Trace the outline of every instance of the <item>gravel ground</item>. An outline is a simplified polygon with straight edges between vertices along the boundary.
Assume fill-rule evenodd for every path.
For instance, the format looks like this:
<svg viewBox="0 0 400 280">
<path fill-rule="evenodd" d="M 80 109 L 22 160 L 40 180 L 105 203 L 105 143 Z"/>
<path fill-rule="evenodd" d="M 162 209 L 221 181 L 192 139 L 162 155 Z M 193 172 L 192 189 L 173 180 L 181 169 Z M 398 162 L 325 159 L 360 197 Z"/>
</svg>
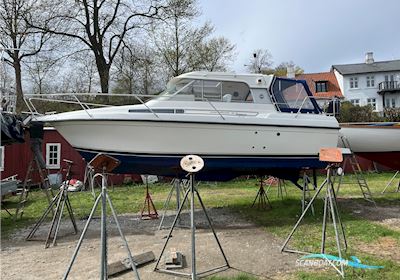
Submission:
<svg viewBox="0 0 400 280">
<path fill-rule="evenodd" d="M 253 275 L 261 279 L 279 279 L 296 270 L 295 262 L 298 256 L 280 252 L 280 247 L 283 241 L 273 236 L 264 229 L 253 224 L 230 212 L 226 209 L 210 209 L 209 213 L 215 226 L 220 241 L 232 268 L 218 274 L 223 276 L 235 275 L 245 272 Z M 9 240 L 1 242 L 1 279 L 61 279 L 75 248 L 79 235 L 72 235 L 72 226 L 69 220 L 64 218 L 62 222 L 57 246 L 44 249 L 44 241 L 49 227 L 49 223 L 42 225 L 35 235 L 36 241 L 24 241 L 31 228 L 22 229 L 10 236 Z M 140 220 L 138 215 L 120 215 L 119 219 L 133 254 L 137 254 L 152 250 L 157 258 L 160 253 L 168 230 L 157 230 L 160 220 Z M 100 220 L 97 218 L 92 222 L 70 275 L 69 279 L 98 279 L 100 256 Z M 197 231 L 196 238 L 197 271 L 202 271 L 225 264 L 211 232 L 206 226 L 206 221 L 204 216 L 199 210 L 196 214 Z M 115 224 L 110 220 L 108 231 L 109 237 L 109 248 L 108 253 L 109 263 L 125 258 L 126 253 L 116 229 Z M 180 227 L 173 232 L 173 237 L 168 245 L 167 250 L 172 247 L 183 253 L 187 258 L 188 265 L 190 268 L 190 230 Z M 138 269 L 142 279 L 182 279 L 170 275 L 154 272 L 155 262 Z M 129 272 L 114 279 L 133 279 L 133 273 Z M 174 214 L 169 212 L 164 225 L 171 225 Z M 188 212 L 182 215 L 182 225 L 187 224 L 189 220 Z M 78 228 L 82 230 L 86 220 L 78 220 Z M 188 268 L 181 270 L 188 272 Z"/>
</svg>

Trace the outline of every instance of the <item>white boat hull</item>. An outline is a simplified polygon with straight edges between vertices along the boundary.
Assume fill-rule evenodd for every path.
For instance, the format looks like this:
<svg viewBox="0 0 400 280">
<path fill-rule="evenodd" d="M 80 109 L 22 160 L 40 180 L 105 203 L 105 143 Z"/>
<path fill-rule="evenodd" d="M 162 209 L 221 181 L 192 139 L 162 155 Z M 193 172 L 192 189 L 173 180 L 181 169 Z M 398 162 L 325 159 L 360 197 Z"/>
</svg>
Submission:
<svg viewBox="0 0 400 280">
<path fill-rule="evenodd" d="M 190 123 L 159 121 L 102 121 L 98 120 L 84 121 L 75 121 L 62 121 L 52 123 L 56 128 L 82 155 L 89 162 L 97 153 L 107 153 L 121 160 L 121 165 L 114 171 L 118 173 L 131 173 L 150 174 L 166 176 L 184 176 L 179 164 L 181 157 L 188 154 L 196 154 L 202 156 L 205 161 L 205 167 L 197 177 L 203 180 L 228 180 L 240 175 L 269 174 L 289 179 L 296 180 L 300 168 L 323 168 L 326 164 L 319 161 L 318 156 L 320 147 L 335 147 L 337 142 L 338 129 L 328 128 L 309 128 L 301 127 L 207 123 Z"/>
<path fill-rule="evenodd" d="M 227 156 L 231 155 L 250 156 L 298 156 L 309 155 L 317 156 L 321 147 L 336 147 L 338 133 L 336 129 L 314 128 L 309 128 L 289 126 L 284 127 L 272 126 L 209 123 L 186 123 L 162 121 L 102 121 L 92 120 L 90 121 L 79 121 L 57 122 L 53 124 L 60 133 L 76 148 L 108 152 L 125 153 L 180 155 L 191 154 Z"/>
</svg>

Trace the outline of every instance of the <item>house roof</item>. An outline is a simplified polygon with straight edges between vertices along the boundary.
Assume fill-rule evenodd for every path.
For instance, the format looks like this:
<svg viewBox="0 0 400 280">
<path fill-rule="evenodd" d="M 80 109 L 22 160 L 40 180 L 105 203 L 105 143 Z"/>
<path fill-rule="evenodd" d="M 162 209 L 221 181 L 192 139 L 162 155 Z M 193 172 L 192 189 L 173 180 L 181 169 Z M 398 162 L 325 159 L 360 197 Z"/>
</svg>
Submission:
<svg viewBox="0 0 400 280">
<path fill-rule="evenodd" d="M 400 71 L 400 60 L 391 60 L 389 61 L 384 61 L 374 62 L 369 64 L 365 63 L 351 64 L 336 65 L 332 65 L 332 69 L 336 69 L 339 73 L 343 75 L 356 74 L 368 73 L 383 72 Z"/>
<path fill-rule="evenodd" d="M 332 98 L 334 97 L 343 98 L 342 94 L 335 75 L 333 72 L 323 72 L 319 73 L 315 73 L 303 74 L 296 75 L 296 79 L 301 80 L 305 80 L 313 95 L 318 97 L 325 98 Z M 327 92 L 316 92 L 316 82 L 320 82 L 318 81 L 326 81 L 327 83 Z"/>
</svg>

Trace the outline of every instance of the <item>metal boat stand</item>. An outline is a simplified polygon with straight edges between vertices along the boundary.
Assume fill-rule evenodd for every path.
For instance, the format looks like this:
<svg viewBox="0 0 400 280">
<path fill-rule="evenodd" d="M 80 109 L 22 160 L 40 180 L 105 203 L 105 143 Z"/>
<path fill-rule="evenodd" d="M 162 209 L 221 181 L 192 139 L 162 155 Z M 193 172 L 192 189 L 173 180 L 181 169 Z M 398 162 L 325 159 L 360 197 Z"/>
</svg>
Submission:
<svg viewBox="0 0 400 280">
<path fill-rule="evenodd" d="M 156 264 L 154 271 L 170 274 L 178 276 L 189 277 L 193 280 L 197 279 L 200 277 L 208 275 L 230 268 L 230 266 L 215 231 L 210 218 L 208 214 L 198 191 L 195 185 L 195 173 L 203 168 L 204 164 L 203 160 L 199 157 L 194 155 L 189 155 L 181 159 L 181 166 L 185 171 L 189 172 L 190 184 L 188 189 L 186 190 L 185 195 L 169 231 L 168 235 Z M 179 272 L 163 269 L 158 267 L 162 258 L 173 231 L 175 227 L 186 200 L 189 200 L 190 195 L 190 210 L 191 232 L 191 269 L 190 273 Z M 194 205 L 195 199 L 195 195 L 196 195 L 201 206 L 214 237 L 225 262 L 225 264 L 202 272 L 197 272 L 196 267 L 196 236 L 195 213 Z"/>
<path fill-rule="evenodd" d="M 48 248 L 50 245 L 50 241 L 52 238 L 52 245 L 54 246 L 58 245 L 56 241 L 65 207 L 66 206 L 68 214 L 74 229 L 74 234 L 78 234 L 78 230 L 69 198 L 68 193 L 69 181 L 71 178 L 71 169 L 73 162 L 68 160 L 63 160 L 67 163 L 66 176 L 66 181 L 62 183 L 59 192 L 52 199 L 49 205 L 41 217 L 34 226 L 26 238 L 27 242 L 28 241 L 32 240 L 36 232 L 45 220 L 48 215 L 52 212 L 53 216 L 52 220 L 45 243 L 45 248 Z"/>
<path fill-rule="evenodd" d="M 96 158 L 95 156 L 90 162 L 88 162 L 85 168 L 84 179 L 83 184 L 84 188 L 81 190 L 89 188 L 92 194 L 94 201 L 96 198 L 96 193 L 95 188 L 98 187 L 101 189 L 101 183 L 94 179 L 94 176 L 96 172 L 95 168 L 91 165 L 93 165 L 93 161 L 97 159 Z M 105 176 L 107 184 L 110 182 L 111 184 L 112 190 L 114 190 L 114 185 L 112 181 L 111 176 L 112 174 L 102 172 L 103 176 Z"/>
<path fill-rule="evenodd" d="M 337 172 L 337 168 L 338 168 L 336 164 L 330 164 L 327 168 L 327 177 L 323 182 L 318 188 L 290 233 L 281 248 L 281 252 L 297 253 L 302 254 L 311 254 L 311 252 L 307 252 L 286 248 L 289 242 L 305 216 L 307 212 L 312 206 L 314 201 L 324 187 L 326 190 L 324 201 L 323 220 L 322 227 L 321 254 L 325 254 L 326 235 L 327 227 L 327 223 L 330 215 L 332 219 L 333 226 L 335 233 L 336 244 L 339 258 L 342 258 L 342 251 L 341 242 L 343 242 L 344 250 L 347 250 L 347 242 L 343 225 L 340 216 L 337 204 L 335 190 L 332 178 L 334 176 L 332 172 Z M 344 265 L 341 261 L 339 268 L 332 263 L 331 264 L 340 275 L 344 278 Z"/>
<path fill-rule="evenodd" d="M 98 173 L 93 176 L 93 180 L 95 180 L 97 176 L 101 177 L 102 187 L 101 192 L 96 199 L 87 221 L 81 235 L 75 250 L 69 263 L 66 271 L 63 277 L 64 280 L 67 279 L 77 256 L 85 236 L 95 212 L 100 202 L 101 202 L 101 250 L 100 273 L 100 280 L 108 279 L 107 264 L 108 266 L 107 256 L 107 201 L 124 246 L 127 252 L 130 267 L 131 267 L 134 273 L 136 280 L 140 279 L 139 275 L 126 239 L 123 233 L 117 217 L 117 215 L 110 197 L 107 192 L 107 179 L 104 173 L 109 172 L 116 168 L 120 164 L 119 160 L 107 155 L 102 154 L 98 154 L 92 162 L 93 167 L 98 170 L 98 169 L 103 170 L 103 174 Z"/>
<path fill-rule="evenodd" d="M 287 197 L 287 193 L 286 186 L 283 180 L 279 178 L 273 177 L 269 177 L 267 180 L 268 187 L 267 187 L 266 191 L 267 195 L 273 184 L 274 185 L 276 182 L 277 190 L 277 197 L 282 199 L 283 201 L 283 194 L 284 192 Z"/>
<path fill-rule="evenodd" d="M 267 191 L 265 191 L 264 184 L 265 183 L 263 177 L 260 177 L 259 180 L 259 189 L 255 198 L 251 206 L 253 208 L 256 204 L 257 201 L 257 208 L 261 209 L 265 209 L 269 208 L 272 209 L 272 206 L 268 198 Z"/>
<path fill-rule="evenodd" d="M 389 187 L 391 186 L 393 182 L 396 178 L 399 173 L 400 175 L 400 172 L 398 171 L 397 171 L 387 184 L 384 189 L 381 193 L 384 194 Z M 395 192 L 400 192 L 400 177 L 398 182 L 397 189 L 393 192 L 397 193 Z"/>
<path fill-rule="evenodd" d="M 287 195 L 287 193 L 286 186 L 283 180 L 282 179 L 278 179 L 277 192 L 278 192 L 277 195 L 278 198 L 282 198 L 280 199 L 283 200 L 283 191 L 285 194 L 286 197 Z"/>
<path fill-rule="evenodd" d="M 307 206 L 310 202 L 311 201 L 311 197 L 309 185 L 312 183 L 311 180 L 307 174 L 307 173 L 305 169 L 303 172 L 303 182 L 302 199 L 301 204 L 302 202 L 302 213 L 304 212 Z M 314 207 L 312 203 L 311 205 L 311 210 L 313 217 L 315 214 Z"/>
<path fill-rule="evenodd" d="M 78 230 L 73 213 L 72 207 L 68 195 L 68 183 L 64 184 L 64 182 L 56 196 L 52 199 L 51 203 L 32 229 L 26 238 L 27 241 L 32 240 L 36 232 L 42 224 L 47 216 L 52 211 L 54 206 L 56 206 L 49 231 L 45 243 L 45 248 L 48 248 L 50 245 L 50 239 L 52 239 L 52 245 L 55 246 L 57 245 L 56 241 L 60 226 L 63 214 L 65 205 L 66 206 L 68 213 L 70 219 L 74 229 L 74 234 L 78 234 Z"/>
<path fill-rule="evenodd" d="M 145 199 L 143 207 L 141 211 L 141 219 L 158 219 L 158 214 L 150 194 L 149 189 L 148 179 L 148 175 L 145 175 L 146 193 Z M 146 210 L 147 207 L 147 212 Z"/>
<path fill-rule="evenodd" d="M 184 196 L 190 182 L 189 180 L 185 179 L 174 178 L 171 182 L 171 188 L 166 200 L 165 201 L 163 207 L 163 212 L 160 223 L 158 229 L 159 230 L 167 228 L 163 226 L 166 214 L 168 210 L 171 199 L 175 192 L 176 202 L 176 210 L 178 213 L 181 204 L 181 200 Z M 179 216 L 176 226 L 180 226 L 181 219 Z"/>
<path fill-rule="evenodd" d="M 86 190 L 89 188 L 91 191 L 93 196 L 95 197 L 93 181 L 93 177 L 95 173 L 93 167 L 89 164 L 91 163 L 87 163 L 84 174 L 83 186 L 82 190 Z"/>
</svg>

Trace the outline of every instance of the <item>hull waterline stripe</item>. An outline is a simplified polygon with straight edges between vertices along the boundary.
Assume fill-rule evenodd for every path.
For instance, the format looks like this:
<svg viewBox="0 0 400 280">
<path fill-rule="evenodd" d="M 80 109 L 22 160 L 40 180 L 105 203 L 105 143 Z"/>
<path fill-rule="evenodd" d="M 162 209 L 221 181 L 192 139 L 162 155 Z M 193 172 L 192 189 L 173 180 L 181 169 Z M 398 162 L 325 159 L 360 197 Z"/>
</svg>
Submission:
<svg viewBox="0 0 400 280">
<path fill-rule="evenodd" d="M 172 120 L 144 120 L 134 119 L 130 120 L 124 119 L 111 119 L 113 120 L 107 119 L 72 119 L 70 120 L 60 120 L 44 121 L 49 123 L 66 122 L 64 123 L 73 122 L 78 122 L 82 121 L 86 122 L 95 121 L 100 121 L 113 122 L 117 121 L 122 122 L 148 122 L 169 123 L 173 123 L 196 124 L 202 124 L 221 125 L 225 125 L 248 126 L 254 126 L 275 127 L 281 127 L 300 128 L 321 129 L 325 129 L 340 130 L 340 127 L 311 126 L 299 125 L 293 125 L 271 124 L 263 124 L 249 123 L 215 122 L 188 121 Z"/>
<path fill-rule="evenodd" d="M 218 155 L 196 154 L 205 158 L 253 158 L 257 159 L 270 158 L 274 158 L 291 159 L 314 158 L 318 158 L 318 155 L 299 155 L 293 156 L 287 155 L 246 155 L 240 154 Z M 85 148 L 73 147 L 77 150 L 83 152 L 97 153 L 101 153 L 119 155 L 139 156 L 158 157 L 174 157 L 179 158 L 187 155 L 187 153 L 177 154 L 161 154 L 139 153 L 121 152 L 115 151 L 97 150 L 87 149 Z"/>
</svg>

